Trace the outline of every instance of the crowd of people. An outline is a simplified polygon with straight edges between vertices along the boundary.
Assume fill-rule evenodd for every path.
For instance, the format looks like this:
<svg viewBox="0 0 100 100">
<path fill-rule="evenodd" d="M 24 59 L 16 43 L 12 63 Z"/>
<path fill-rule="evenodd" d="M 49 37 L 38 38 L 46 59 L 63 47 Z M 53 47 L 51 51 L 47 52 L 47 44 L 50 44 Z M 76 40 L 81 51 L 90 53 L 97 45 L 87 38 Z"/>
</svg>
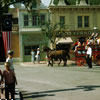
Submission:
<svg viewBox="0 0 100 100">
<path fill-rule="evenodd" d="M 0 69 L 1 80 L 0 81 L 1 86 L 3 83 L 5 86 L 4 85 L 5 89 L 5 94 L 4 92 L 2 86 L 1 89 L 1 93 L 4 93 L 5 95 L 5 99 L 8 100 L 10 100 L 10 94 L 11 96 L 11 100 L 15 100 L 15 85 L 17 85 L 17 81 L 14 68 L 13 61 L 13 56 L 14 52 L 11 50 L 8 51 L 8 56 L 5 63 L 4 64 L 5 68 L 2 72 Z"/>
<path fill-rule="evenodd" d="M 94 45 L 100 45 L 100 38 L 98 33 L 92 33 L 90 37 L 89 38 L 85 38 L 84 41 L 82 41 L 78 39 L 77 40 L 74 44 L 73 48 L 74 52 L 76 52 L 78 47 L 84 46 L 86 50 L 86 60 L 89 68 L 92 68 L 92 50 L 91 46 Z"/>
</svg>

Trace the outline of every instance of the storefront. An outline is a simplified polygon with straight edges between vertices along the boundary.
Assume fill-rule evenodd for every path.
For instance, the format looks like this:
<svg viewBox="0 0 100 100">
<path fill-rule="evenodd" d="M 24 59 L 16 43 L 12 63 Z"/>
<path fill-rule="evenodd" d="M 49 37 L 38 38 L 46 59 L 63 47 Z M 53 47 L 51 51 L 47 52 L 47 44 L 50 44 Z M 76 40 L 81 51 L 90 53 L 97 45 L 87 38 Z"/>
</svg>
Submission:
<svg viewBox="0 0 100 100">
<path fill-rule="evenodd" d="M 23 34 L 25 33 L 22 33 L 20 39 L 21 37 L 22 42 L 21 45 L 23 46 L 20 46 L 21 48 L 20 47 L 21 51 L 21 60 L 25 62 L 30 62 L 31 60 L 31 52 L 33 48 L 36 54 L 37 48 L 40 48 L 41 54 L 41 60 L 45 60 L 45 53 L 42 52 L 42 49 L 44 45 L 48 45 L 48 43 L 43 34 L 39 32 L 40 33 L 35 33 L 31 34 L 27 33 Z"/>
</svg>

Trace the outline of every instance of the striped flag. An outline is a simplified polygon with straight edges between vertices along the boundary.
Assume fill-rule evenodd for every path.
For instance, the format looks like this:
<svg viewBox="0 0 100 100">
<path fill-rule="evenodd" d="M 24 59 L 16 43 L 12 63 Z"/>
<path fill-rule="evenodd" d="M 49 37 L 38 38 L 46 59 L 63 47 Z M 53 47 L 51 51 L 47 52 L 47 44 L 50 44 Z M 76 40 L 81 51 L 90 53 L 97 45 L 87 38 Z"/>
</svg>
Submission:
<svg viewBox="0 0 100 100">
<path fill-rule="evenodd" d="M 3 31 L 2 34 L 4 46 L 5 54 L 6 56 L 7 52 L 7 51 L 11 49 L 11 31 Z"/>
</svg>

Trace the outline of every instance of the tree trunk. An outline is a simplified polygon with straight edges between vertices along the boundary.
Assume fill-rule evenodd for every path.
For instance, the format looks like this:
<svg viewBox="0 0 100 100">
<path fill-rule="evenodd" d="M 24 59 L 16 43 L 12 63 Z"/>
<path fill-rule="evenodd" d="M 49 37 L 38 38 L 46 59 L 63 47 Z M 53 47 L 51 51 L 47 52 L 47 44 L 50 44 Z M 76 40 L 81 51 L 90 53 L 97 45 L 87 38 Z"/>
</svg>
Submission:
<svg viewBox="0 0 100 100">
<path fill-rule="evenodd" d="M 52 44 L 52 47 L 50 48 L 55 49 L 56 49 L 56 43 L 55 42 L 50 44 Z"/>
</svg>

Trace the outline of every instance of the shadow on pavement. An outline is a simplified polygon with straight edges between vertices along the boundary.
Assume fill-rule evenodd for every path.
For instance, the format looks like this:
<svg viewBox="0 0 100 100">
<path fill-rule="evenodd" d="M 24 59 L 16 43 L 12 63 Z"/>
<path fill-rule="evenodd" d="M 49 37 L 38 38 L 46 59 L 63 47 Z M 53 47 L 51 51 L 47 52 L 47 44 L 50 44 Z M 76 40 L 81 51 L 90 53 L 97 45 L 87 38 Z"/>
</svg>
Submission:
<svg viewBox="0 0 100 100">
<path fill-rule="evenodd" d="M 32 92 L 22 91 L 23 97 L 24 99 L 31 98 L 36 98 L 50 96 L 55 96 L 55 94 L 50 94 L 53 93 L 59 92 L 72 91 L 79 90 L 88 91 L 92 91 L 98 88 L 100 88 L 100 85 L 87 85 L 83 86 L 78 86 L 75 88 L 64 89 L 52 90 L 46 91 L 36 92 Z"/>
<path fill-rule="evenodd" d="M 23 99 L 33 98 L 37 98 L 49 96 L 56 96 L 53 94 L 42 93 L 36 92 L 37 93 L 33 92 L 33 94 L 31 91 L 31 93 L 23 91 L 25 92 L 21 94 L 23 94 Z"/>
</svg>

